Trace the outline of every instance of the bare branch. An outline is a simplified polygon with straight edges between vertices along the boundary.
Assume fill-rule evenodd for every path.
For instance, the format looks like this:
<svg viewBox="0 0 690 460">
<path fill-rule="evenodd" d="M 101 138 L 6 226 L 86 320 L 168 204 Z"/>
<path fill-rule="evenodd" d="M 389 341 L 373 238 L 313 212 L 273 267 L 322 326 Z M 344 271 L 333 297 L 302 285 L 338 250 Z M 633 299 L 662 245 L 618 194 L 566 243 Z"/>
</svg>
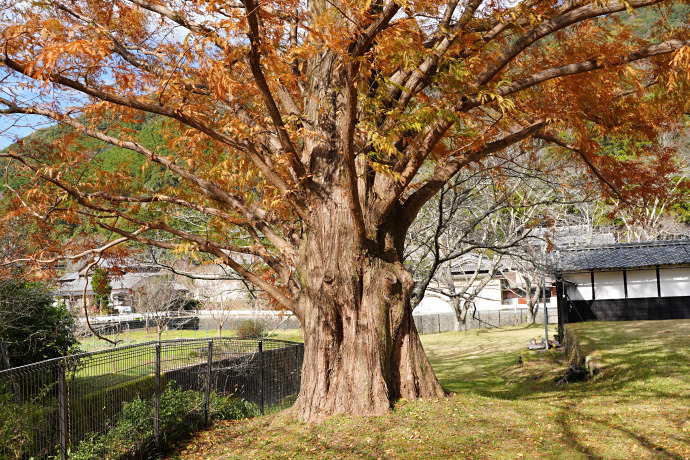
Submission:
<svg viewBox="0 0 690 460">
<path fill-rule="evenodd" d="M 410 195 L 403 205 L 404 222 L 408 225 L 412 222 L 421 208 L 421 206 L 440 190 L 442 186 L 460 170 L 464 166 L 471 162 L 476 161 L 492 153 L 506 148 L 533 135 L 547 124 L 545 120 L 538 120 L 529 125 L 500 139 L 484 144 L 484 146 L 460 153 L 455 155 L 436 170 L 431 179 L 427 182 L 415 192 Z"/>
</svg>

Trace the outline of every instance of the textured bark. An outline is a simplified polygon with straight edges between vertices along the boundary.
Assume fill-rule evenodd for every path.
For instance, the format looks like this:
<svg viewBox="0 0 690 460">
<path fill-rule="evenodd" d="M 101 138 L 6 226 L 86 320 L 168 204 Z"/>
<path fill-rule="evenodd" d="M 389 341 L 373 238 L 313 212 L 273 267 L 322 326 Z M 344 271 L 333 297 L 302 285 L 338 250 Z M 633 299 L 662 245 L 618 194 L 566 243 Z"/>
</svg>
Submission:
<svg viewBox="0 0 690 460">
<path fill-rule="evenodd" d="M 313 228 L 320 229 L 307 235 L 302 249 L 300 315 L 305 341 L 305 353 L 300 394 L 293 410 L 299 418 L 312 421 L 337 413 L 372 415 L 385 413 L 398 398 L 414 399 L 426 397 L 441 397 L 444 393 L 433 372 L 425 355 L 412 319 L 409 298 L 414 283 L 411 276 L 403 267 L 396 250 L 388 245 L 397 240 L 393 235 L 385 235 L 378 239 L 383 246 L 360 249 L 355 246 L 350 215 L 346 210 L 344 193 L 336 193 L 312 214 Z"/>
<path fill-rule="evenodd" d="M 348 130 L 352 121 L 354 102 L 346 93 L 348 62 L 341 61 L 333 52 L 325 51 L 309 61 L 310 80 L 309 97 L 304 100 L 304 116 L 311 129 L 304 139 L 303 158 L 310 172 L 313 190 L 309 198 L 309 224 L 302 237 L 296 266 L 300 288 L 297 313 L 304 333 L 305 347 L 301 391 L 293 410 L 299 418 L 312 421 L 337 413 L 368 415 L 381 414 L 389 410 L 392 401 L 400 398 L 441 397 L 444 393 L 433 372 L 425 355 L 411 316 L 410 297 L 415 282 L 402 265 L 402 248 L 407 227 L 401 223 L 400 210 L 393 210 L 383 223 L 369 204 L 377 200 L 377 192 L 369 188 L 363 196 L 364 214 L 358 213 L 351 197 L 360 198 L 359 191 L 354 190 Z"/>
</svg>

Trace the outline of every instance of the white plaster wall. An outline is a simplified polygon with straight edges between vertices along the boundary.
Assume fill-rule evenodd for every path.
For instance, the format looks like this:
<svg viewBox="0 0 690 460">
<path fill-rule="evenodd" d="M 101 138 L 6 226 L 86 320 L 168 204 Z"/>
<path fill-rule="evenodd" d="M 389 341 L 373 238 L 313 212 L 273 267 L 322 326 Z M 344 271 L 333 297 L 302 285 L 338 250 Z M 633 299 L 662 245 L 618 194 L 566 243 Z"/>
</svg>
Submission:
<svg viewBox="0 0 690 460">
<path fill-rule="evenodd" d="M 634 270 L 626 272 L 628 288 L 628 298 L 645 298 L 656 297 L 658 296 L 657 287 L 656 270 L 653 269 L 649 270 Z"/>
<path fill-rule="evenodd" d="M 575 284 L 575 286 L 570 285 L 566 287 L 568 296 L 571 300 L 592 300 L 592 296 L 591 273 L 574 273 L 564 276 L 564 279 L 569 282 Z"/>
<path fill-rule="evenodd" d="M 499 278 L 494 278 L 482 289 L 475 301 L 476 310 L 497 310 L 502 307 L 501 294 L 501 282 Z"/>
<path fill-rule="evenodd" d="M 679 267 L 681 268 L 664 269 L 660 269 L 660 274 L 661 294 L 663 297 L 686 296 L 690 296 L 690 267 Z"/>
<path fill-rule="evenodd" d="M 625 289 L 623 273 L 622 271 L 613 271 L 609 272 L 594 272 L 595 290 L 595 299 L 599 300 L 612 299 L 625 299 Z"/>
<path fill-rule="evenodd" d="M 452 306 L 445 300 L 435 296 L 430 295 L 426 295 L 414 310 L 414 314 L 419 315 L 435 314 L 454 313 Z"/>
<path fill-rule="evenodd" d="M 517 306 L 520 308 L 526 308 L 526 303 L 520 303 L 520 299 L 516 298 L 510 298 L 512 299 L 507 299 L 501 304 L 504 308 L 508 306 L 510 307 Z M 557 307 L 557 297 L 554 293 L 547 301 L 547 308 Z M 543 304 L 543 300 L 541 298 L 539 302 L 540 308 Z"/>
</svg>

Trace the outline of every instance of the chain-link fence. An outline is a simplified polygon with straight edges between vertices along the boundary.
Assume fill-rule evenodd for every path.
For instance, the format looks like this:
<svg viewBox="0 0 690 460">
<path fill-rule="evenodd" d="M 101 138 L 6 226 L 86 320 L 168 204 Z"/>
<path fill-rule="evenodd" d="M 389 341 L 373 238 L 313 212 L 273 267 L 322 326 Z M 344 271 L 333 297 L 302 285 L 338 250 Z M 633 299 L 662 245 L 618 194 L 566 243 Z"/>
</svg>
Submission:
<svg viewBox="0 0 690 460">
<path fill-rule="evenodd" d="M 257 411 L 275 410 L 290 405 L 299 391 L 303 344 L 272 340 L 215 338 L 149 342 L 60 358 L 0 372 L 0 458 L 45 458 L 58 455 L 62 458 L 116 458 L 120 453 L 129 455 L 143 448 L 158 446 L 167 439 L 167 433 L 182 426 L 193 427 L 208 424 L 209 414 L 229 409 L 219 403 L 254 405 Z M 123 439 L 134 440 L 131 445 L 122 445 Z M 117 438 L 118 430 L 126 435 Z"/>
<path fill-rule="evenodd" d="M 529 321 L 529 313 L 525 309 L 509 310 L 477 311 L 473 313 L 468 313 L 464 330 L 499 327 L 511 326 L 528 323 Z M 451 313 L 441 313 L 439 314 L 433 314 L 413 315 L 416 327 L 420 334 L 436 333 L 460 330 L 456 316 Z M 548 318 L 549 324 L 556 324 L 558 320 L 558 314 L 555 307 L 548 310 Z M 543 315 L 543 311 L 539 311 L 536 316 L 535 323 L 543 323 L 544 319 Z"/>
</svg>

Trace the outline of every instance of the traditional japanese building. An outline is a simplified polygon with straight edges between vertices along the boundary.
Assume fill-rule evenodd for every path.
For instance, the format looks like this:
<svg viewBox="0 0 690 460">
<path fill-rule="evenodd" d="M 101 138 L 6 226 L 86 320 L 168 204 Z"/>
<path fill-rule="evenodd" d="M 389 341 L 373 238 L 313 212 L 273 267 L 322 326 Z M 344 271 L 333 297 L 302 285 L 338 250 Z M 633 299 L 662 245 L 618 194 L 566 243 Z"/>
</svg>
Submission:
<svg viewBox="0 0 690 460">
<path fill-rule="evenodd" d="M 677 240 L 566 247 L 558 248 L 552 253 L 553 269 L 557 277 L 559 320 L 561 324 L 573 322 L 596 320 L 646 320 L 690 318 L 690 239 Z"/>
</svg>

